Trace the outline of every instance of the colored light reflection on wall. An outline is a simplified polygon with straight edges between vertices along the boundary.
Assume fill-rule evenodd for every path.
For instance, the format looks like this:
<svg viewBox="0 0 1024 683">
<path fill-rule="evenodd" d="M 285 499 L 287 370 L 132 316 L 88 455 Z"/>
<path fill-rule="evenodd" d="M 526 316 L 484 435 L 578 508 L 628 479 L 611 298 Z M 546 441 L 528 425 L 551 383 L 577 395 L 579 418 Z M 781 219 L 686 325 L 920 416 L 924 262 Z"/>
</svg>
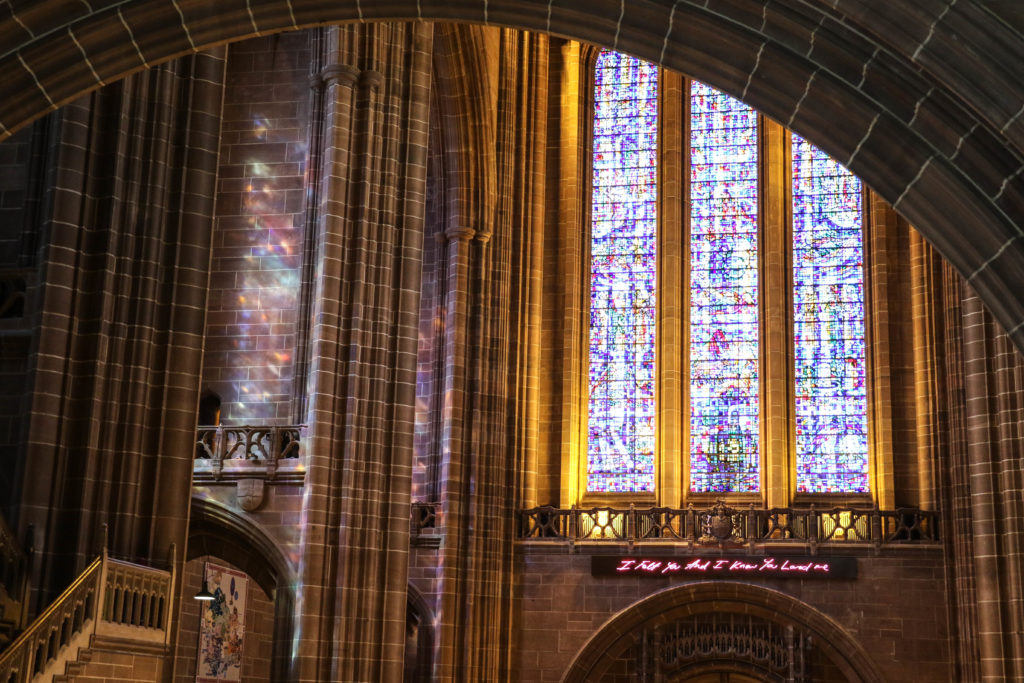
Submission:
<svg viewBox="0 0 1024 683">
<path fill-rule="evenodd" d="M 218 200 L 218 238 L 215 250 L 214 279 L 220 286 L 220 309 L 211 306 L 211 325 L 208 331 L 209 383 L 223 396 L 222 422 L 232 424 L 269 420 L 292 422 L 290 411 L 298 300 L 300 290 L 303 190 L 306 150 L 298 125 L 292 120 L 277 120 L 255 114 L 238 134 L 238 142 L 227 146 L 227 156 L 243 159 L 243 163 L 222 167 L 221 191 Z"/>
<path fill-rule="evenodd" d="M 693 82 L 691 92 L 690 191 L 691 201 L 690 258 L 690 488 L 696 492 L 751 492 L 759 490 L 758 283 L 758 128 L 756 112 L 740 102 L 701 83 Z"/>
<path fill-rule="evenodd" d="M 793 194 L 794 337 L 796 410 L 797 490 L 803 492 L 868 492 L 867 401 L 865 381 L 865 328 L 861 182 L 824 153 L 794 134 L 792 138 Z"/>
<path fill-rule="evenodd" d="M 603 49 L 595 66 L 591 248 L 591 298 L 587 491 L 598 492 L 638 492 L 654 490 L 655 410 L 655 362 L 656 272 L 658 71 L 657 66 Z"/>
</svg>

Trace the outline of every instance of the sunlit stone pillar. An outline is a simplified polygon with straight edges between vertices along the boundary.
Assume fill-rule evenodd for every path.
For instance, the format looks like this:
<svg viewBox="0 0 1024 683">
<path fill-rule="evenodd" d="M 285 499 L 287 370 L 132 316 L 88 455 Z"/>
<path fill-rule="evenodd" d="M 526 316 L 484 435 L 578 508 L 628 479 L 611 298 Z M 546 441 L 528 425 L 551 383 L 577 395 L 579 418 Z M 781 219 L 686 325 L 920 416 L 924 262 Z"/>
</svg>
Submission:
<svg viewBox="0 0 1024 683">
<path fill-rule="evenodd" d="M 432 26 L 420 23 L 347 26 L 329 29 L 322 77 L 325 88 L 312 325 L 308 390 L 308 452 L 300 600 L 298 606 L 297 681 L 401 681 L 405 629 L 418 296 L 420 277 Z"/>
<path fill-rule="evenodd" d="M 533 350 L 527 349 L 538 300 L 531 288 L 538 284 L 534 273 L 543 235 L 547 109 L 548 38 L 504 30 L 496 33 L 495 70 L 496 106 L 494 136 L 479 143 L 492 145 L 496 194 L 494 206 L 483 206 L 474 231 L 456 227 L 448 231 L 448 287 L 442 489 L 444 535 L 441 546 L 440 628 L 435 680 L 501 681 L 509 679 L 514 581 L 512 570 L 514 519 L 523 467 L 519 460 L 537 420 L 524 411 L 531 377 L 524 370 Z"/>
</svg>

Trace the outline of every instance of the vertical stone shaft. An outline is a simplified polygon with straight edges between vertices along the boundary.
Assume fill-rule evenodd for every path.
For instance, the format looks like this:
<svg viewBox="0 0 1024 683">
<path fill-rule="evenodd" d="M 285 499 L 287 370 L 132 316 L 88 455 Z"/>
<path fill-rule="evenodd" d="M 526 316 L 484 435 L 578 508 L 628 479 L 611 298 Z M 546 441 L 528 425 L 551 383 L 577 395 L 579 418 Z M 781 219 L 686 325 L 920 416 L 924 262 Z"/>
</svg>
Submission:
<svg viewBox="0 0 1024 683">
<path fill-rule="evenodd" d="M 973 544 L 981 680 L 1019 680 L 1024 673 L 1024 659 L 1020 636 L 1023 603 L 1021 576 L 1022 549 L 1018 540 L 1024 531 L 1021 527 L 1024 511 L 1019 447 L 1024 410 L 1015 391 L 1010 390 L 1020 379 L 1024 363 L 1016 352 L 1011 351 L 1006 336 L 991 319 L 973 291 L 963 300 L 964 364 Z"/>
<path fill-rule="evenodd" d="M 538 278 L 530 272 L 539 256 L 544 199 L 548 50 L 548 38 L 501 31 L 498 45 L 497 120 L 494 138 L 497 190 L 493 221 L 484 213 L 476 230 L 449 230 L 444 461 L 442 502 L 445 534 L 441 552 L 441 633 L 435 677 L 439 680 L 465 681 L 508 680 L 510 673 L 510 645 L 513 517 L 522 470 L 514 434 L 529 434 L 530 418 L 515 412 L 516 398 L 528 390 L 529 376 L 519 374 L 528 352 L 518 346 L 526 341 L 516 337 L 521 318 L 540 315 L 529 308 L 537 303 L 530 292 Z"/>
<path fill-rule="evenodd" d="M 224 49 L 218 49 L 164 65 L 107 87 L 65 108 L 55 146 L 49 247 L 41 271 L 42 299 L 26 458 L 22 524 L 32 523 L 37 530 L 38 608 L 63 589 L 97 552 L 107 523 L 112 555 L 163 564 L 173 543 L 181 560 L 187 534 L 195 419 L 202 356 L 224 73 Z"/>
<path fill-rule="evenodd" d="M 310 429 L 302 574 L 304 585 L 298 608 L 303 640 L 297 664 L 299 680 L 391 681 L 401 679 L 404 641 L 416 351 L 416 324 L 422 243 L 431 26 L 423 24 L 345 26 L 329 29 L 322 78 L 325 90 L 316 253 L 314 319 L 310 343 L 308 421 Z"/>
</svg>

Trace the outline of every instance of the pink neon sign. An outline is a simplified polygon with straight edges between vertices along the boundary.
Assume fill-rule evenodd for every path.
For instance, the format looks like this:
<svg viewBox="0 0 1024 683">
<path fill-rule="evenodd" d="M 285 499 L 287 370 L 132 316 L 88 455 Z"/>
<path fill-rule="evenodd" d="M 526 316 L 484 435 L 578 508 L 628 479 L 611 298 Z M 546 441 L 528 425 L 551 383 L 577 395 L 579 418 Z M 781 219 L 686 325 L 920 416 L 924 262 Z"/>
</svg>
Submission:
<svg viewBox="0 0 1024 683">
<path fill-rule="evenodd" d="M 781 577 L 788 578 L 856 578 L 857 563 L 855 558 L 839 557 L 755 556 L 700 556 L 694 557 L 592 556 L 592 576 L 637 576 L 660 577 L 683 576 L 721 578 Z"/>
</svg>

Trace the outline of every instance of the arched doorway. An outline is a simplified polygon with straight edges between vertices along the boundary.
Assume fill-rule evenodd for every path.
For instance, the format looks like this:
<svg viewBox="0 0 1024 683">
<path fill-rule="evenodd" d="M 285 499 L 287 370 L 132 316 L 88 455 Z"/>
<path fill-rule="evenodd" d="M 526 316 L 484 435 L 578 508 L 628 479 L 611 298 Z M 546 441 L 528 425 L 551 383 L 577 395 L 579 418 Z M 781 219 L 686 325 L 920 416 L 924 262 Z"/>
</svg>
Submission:
<svg viewBox="0 0 1024 683">
<path fill-rule="evenodd" d="M 566 683 L 638 681 L 655 683 L 748 683 L 752 681 L 774 681 L 779 683 L 870 682 L 883 680 L 863 647 L 838 623 L 812 607 L 778 591 L 751 585 L 726 582 L 702 582 L 666 589 L 627 608 L 607 622 L 579 652 L 561 680 Z"/>
<path fill-rule="evenodd" d="M 252 579 L 273 602 L 273 625 L 270 681 L 288 681 L 294 676 L 291 671 L 295 580 L 292 568 L 272 539 L 256 526 L 227 508 L 207 500 L 193 496 L 190 517 L 187 560 L 209 556 L 227 559 Z"/>
</svg>

